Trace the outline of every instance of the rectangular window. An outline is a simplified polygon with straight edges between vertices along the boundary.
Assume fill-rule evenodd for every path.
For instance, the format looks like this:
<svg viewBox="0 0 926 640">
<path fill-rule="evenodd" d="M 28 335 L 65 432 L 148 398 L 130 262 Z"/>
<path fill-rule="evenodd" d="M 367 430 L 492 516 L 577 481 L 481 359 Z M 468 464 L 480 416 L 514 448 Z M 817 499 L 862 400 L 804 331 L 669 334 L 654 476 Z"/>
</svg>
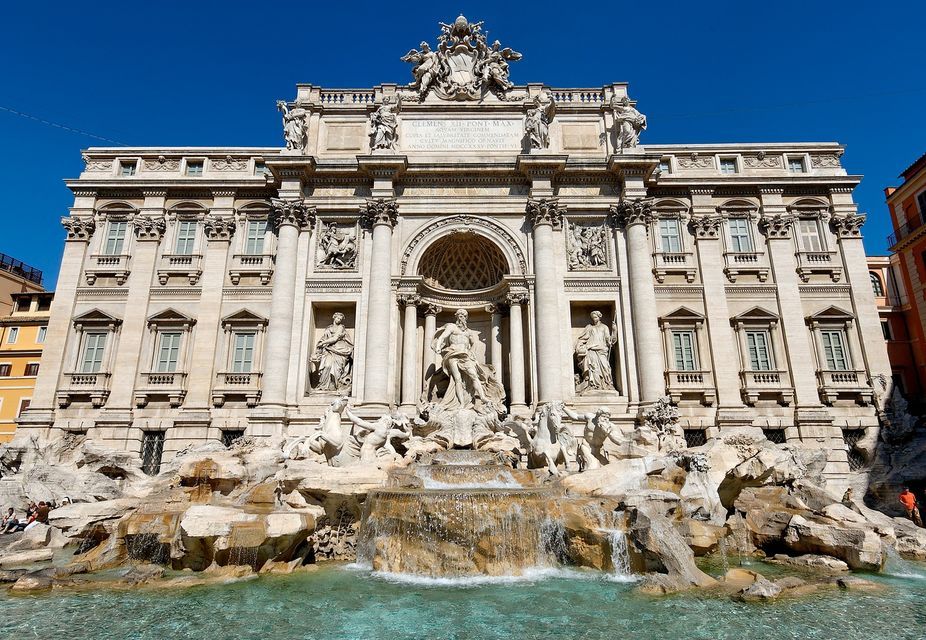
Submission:
<svg viewBox="0 0 926 640">
<path fill-rule="evenodd" d="M 254 354 L 255 333 L 251 332 L 234 333 L 232 372 L 237 373 L 248 373 L 252 371 Z"/>
<path fill-rule="evenodd" d="M 249 220 L 247 227 L 247 231 L 245 253 L 248 255 L 259 255 L 263 253 L 264 247 L 264 240 L 267 228 L 267 220 Z"/>
<path fill-rule="evenodd" d="M 806 252 L 818 252 L 823 251 L 823 245 L 819 227 L 816 219 L 800 219 L 798 226 L 802 250 Z"/>
<path fill-rule="evenodd" d="M 133 160 L 120 161 L 120 175 L 123 177 L 134 176 L 136 173 L 136 168 L 137 162 Z"/>
<path fill-rule="evenodd" d="M 47 326 L 40 326 L 37 331 L 36 344 L 42 344 L 46 341 L 47 333 Z"/>
<path fill-rule="evenodd" d="M 805 171 L 804 159 L 801 157 L 788 157 L 788 168 L 789 172 L 796 173 L 804 173 Z"/>
<path fill-rule="evenodd" d="M 889 321 L 885 320 L 881 320 L 881 325 L 882 333 L 885 340 L 892 340 L 890 326 Z"/>
<path fill-rule="evenodd" d="M 737 173 L 736 158 L 720 158 L 720 170 L 722 174 L 733 174 Z"/>
<path fill-rule="evenodd" d="M 731 247 L 733 252 L 753 252 L 752 238 L 749 230 L 750 221 L 745 218 L 731 218 L 729 221 L 729 227 L 731 239 Z"/>
<path fill-rule="evenodd" d="M 839 330 L 822 330 L 821 336 L 827 368 L 836 371 L 845 371 L 849 369 L 849 362 L 845 346 L 845 339 L 843 331 Z"/>
<path fill-rule="evenodd" d="M 156 371 L 160 373 L 172 373 L 176 371 L 178 359 L 181 337 L 181 332 L 161 332 L 159 336 L 158 357 L 156 367 Z"/>
<path fill-rule="evenodd" d="M 31 303 L 31 298 L 21 298 L 16 301 L 15 310 L 18 312 L 22 312 L 26 313 L 30 311 Z"/>
<path fill-rule="evenodd" d="M 11 327 L 8 332 L 7 337 L 7 344 L 15 344 L 18 339 L 19 327 Z"/>
<path fill-rule="evenodd" d="M 678 253 L 682 252 L 681 243 L 680 220 L 676 218 L 661 218 L 659 222 L 660 238 L 662 251 L 668 253 Z"/>
<path fill-rule="evenodd" d="M 34 377 L 38 375 L 40 363 L 28 363 L 25 368 L 25 376 L 29 376 Z"/>
<path fill-rule="evenodd" d="M 262 176 L 267 176 L 272 174 L 267 167 L 264 162 L 255 162 L 255 175 Z"/>
<path fill-rule="evenodd" d="M 755 371 L 767 371 L 772 369 L 772 361 L 770 349 L 770 340 L 767 331 L 746 331 L 746 339 L 750 365 L 750 370 Z"/>
<path fill-rule="evenodd" d="M 103 332 L 86 333 L 80 369 L 81 373 L 98 373 L 101 368 L 107 337 L 107 333 Z"/>
<path fill-rule="evenodd" d="M 165 431 L 142 431 L 142 449 L 141 453 L 143 468 L 143 472 L 150 476 L 157 475 L 160 469 L 165 437 Z"/>
<path fill-rule="evenodd" d="M 193 220 L 182 220 L 178 222 L 177 231 L 177 235 L 175 247 L 175 253 L 182 255 L 189 255 L 193 253 L 195 240 L 197 232 L 198 223 Z"/>
<path fill-rule="evenodd" d="M 203 161 L 188 161 L 186 167 L 186 175 L 195 177 L 203 175 L 204 165 Z"/>
<path fill-rule="evenodd" d="M 11 373 L 11 363 L 2 363 L 0 366 L 0 377 L 10 377 Z"/>
<path fill-rule="evenodd" d="M 665 174 L 669 174 L 671 171 L 671 166 L 669 160 L 663 160 L 659 162 L 658 168 L 661 173 Z"/>
<path fill-rule="evenodd" d="M 697 363 L 695 355 L 695 339 L 694 332 L 690 331 L 673 331 L 672 336 L 676 370 L 683 371 L 693 371 L 697 369 Z"/>
<path fill-rule="evenodd" d="M 917 201 L 921 215 L 926 217 L 926 190 L 917 195 Z"/>
<path fill-rule="evenodd" d="M 104 255 L 120 255 L 123 251 L 124 244 L 128 223 L 124 221 L 111 221 L 108 226 L 106 239 L 104 247 Z"/>
<path fill-rule="evenodd" d="M 24 398 L 20 400 L 18 412 L 17 414 L 17 418 L 20 417 L 25 410 L 28 409 L 31 403 L 31 398 Z"/>
</svg>

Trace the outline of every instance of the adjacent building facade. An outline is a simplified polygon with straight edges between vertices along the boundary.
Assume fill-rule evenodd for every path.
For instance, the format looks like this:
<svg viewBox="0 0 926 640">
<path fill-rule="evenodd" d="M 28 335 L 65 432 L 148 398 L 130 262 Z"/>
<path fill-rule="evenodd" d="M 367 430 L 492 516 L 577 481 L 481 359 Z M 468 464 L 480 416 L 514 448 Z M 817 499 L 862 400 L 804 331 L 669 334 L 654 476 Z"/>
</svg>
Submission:
<svg viewBox="0 0 926 640">
<path fill-rule="evenodd" d="M 42 285 L 43 275 L 41 271 L 10 256 L 0 253 L 0 317 L 9 315 L 14 309 L 13 294 L 32 292 L 39 292 L 44 290 Z"/>
<path fill-rule="evenodd" d="M 851 196 L 861 177 L 846 173 L 838 143 L 646 145 L 646 122 L 622 83 L 584 89 L 511 84 L 507 71 L 521 54 L 486 43 L 479 27 L 462 18 L 445 27 L 436 49 L 413 50 L 414 84 L 343 90 L 299 84 L 293 102 L 280 102 L 287 148 L 90 148 L 82 174 L 66 183 L 74 194 L 43 366 L 23 426 L 48 433 L 79 432 L 151 458 L 193 443 L 241 435 L 302 434 L 313 429 L 334 399 L 346 394 L 358 415 L 378 416 L 393 407 L 412 416 L 443 406 L 530 415 L 538 406 L 561 401 L 580 413 L 607 408 L 616 424 L 629 428 L 649 405 L 666 394 L 678 405 L 690 444 L 730 427 L 757 425 L 772 439 L 828 449 L 832 477 L 848 474 L 846 433 L 878 428 L 877 408 L 891 385 L 891 371 L 861 236 L 863 221 Z M 453 360 L 458 334 L 469 340 Z"/>
<path fill-rule="evenodd" d="M 36 379 L 40 370 L 40 362 L 47 335 L 47 329 L 53 292 L 15 293 L 11 295 L 12 309 L 8 316 L 0 317 L 0 442 L 7 442 L 13 438 L 16 428 L 16 420 L 30 405 Z"/>
<path fill-rule="evenodd" d="M 926 155 L 924 155 L 902 172 L 903 183 L 898 187 L 885 188 L 885 193 L 894 231 L 888 239 L 888 244 L 892 253 L 892 264 L 896 264 L 899 284 L 906 293 L 903 305 L 909 336 L 910 348 L 916 375 L 916 391 L 921 392 L 926 386 Z M 912 394 L 912 399 L 918 399 L 918 394 Z"/>
</svg>

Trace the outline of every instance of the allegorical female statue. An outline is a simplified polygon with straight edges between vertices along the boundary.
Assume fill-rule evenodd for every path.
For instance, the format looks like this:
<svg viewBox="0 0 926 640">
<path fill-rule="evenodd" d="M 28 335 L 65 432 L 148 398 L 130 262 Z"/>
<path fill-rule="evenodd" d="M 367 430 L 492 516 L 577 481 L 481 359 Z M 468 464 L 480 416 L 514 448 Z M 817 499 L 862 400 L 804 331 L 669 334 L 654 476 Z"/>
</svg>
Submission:
<svg viewBox="0 0 926 640">
<path fill-rule="evenodd" d="M 332 318 L 332 324 L 327 327 L 316 345 L 316 349 L 311 361 L 317 369 L 318 377 L 316 389 L 320 391 L 335 391 L 343 393 L 349 393 L 352 382 L 351 372 L 352 367 L 353 344 L 344 323 L 344 314 L 336 311 Z"/>
<path fill-rule="evenodd" d="M 591 324 L 587 324 L 575 343 L 575 353 L 581 373 L 581 379 L 577 385 L 577 394 L 592 390 L 610 390 L 614 389 L 610 360 L 610 351 L 616 340 L 609 327 L 601 322 L 602 316 L 601 311 L 594 311 L 590 314 Z"/>
</svg>

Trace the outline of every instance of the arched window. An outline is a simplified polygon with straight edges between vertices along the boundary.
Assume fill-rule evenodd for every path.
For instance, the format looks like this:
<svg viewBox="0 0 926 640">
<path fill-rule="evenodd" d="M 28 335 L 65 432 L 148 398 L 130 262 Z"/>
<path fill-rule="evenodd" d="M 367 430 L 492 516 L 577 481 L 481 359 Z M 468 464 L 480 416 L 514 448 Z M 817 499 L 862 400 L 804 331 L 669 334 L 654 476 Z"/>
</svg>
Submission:
<svg viewBox="0 0 926 640">
<path fill-rule="evenodd" d="M 876 297 L 884 297 L 884 292 L 882 282 L 880 276 L 874 272 L 870 272 L 870 278 L 873 291 Z"/>
</svg>

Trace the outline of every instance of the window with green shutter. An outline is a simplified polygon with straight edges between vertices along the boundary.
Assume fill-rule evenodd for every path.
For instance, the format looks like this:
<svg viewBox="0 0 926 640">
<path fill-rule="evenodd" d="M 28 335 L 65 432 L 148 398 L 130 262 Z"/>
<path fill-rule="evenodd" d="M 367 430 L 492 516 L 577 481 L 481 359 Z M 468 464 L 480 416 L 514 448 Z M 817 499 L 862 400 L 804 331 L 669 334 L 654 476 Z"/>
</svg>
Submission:
<svg viewBox="0 0 926 640">
<path fill-rule="evenodd" d="M 669 253 L 679 253 L 682 251 L 680 221 L 676 218 L 663 218 L 659 220 L 659 225 L 661 245 L 661 251 Z"/>
<path fill-rule="evenodd" d="M 81 361 L 81 367 L 80 371 L 83 373 L 98 373 L 101 369 L 107 336 L 106 332 L 95 332 L 85 334 L 84 345 Z"/>
<path fill-rule="evenodd" d="M 845 339 L 843 331 L 839 330 L 821 330 L 821 336 L 826 363 L 828 370 L 845 371 L 849 369 L 849 362 L 845 346 Z"/>
<path fill-rule="evenodd" d="M 672 334 L 676 370 L 683 371 L 693 371 L 697 369 L 697 362 L 695 354 L 695 337 L 693 331 L 673 331 Z"/>
<path fill-rule="evenodd" d="M 773 364 L 771 356 L 769 334 L 765 331 L 746 331 L 746 339 L 751 371 L 767 371 L 773 368 Z"/>
<path fill-rule="evenodd" d="M 158 356 L 155 370 L 159 373 L 172 373 L 176 371 L 178 361 L 181 338 L 181 332 L 161 332 L 159 338 Z"/>
<path fill-rule="evenodd" d="M 176 243 L 175 246 L 175 253 L 182 255 L 190 255 L 193 253 L 198 223 L 193 220 L 182 220 L 178 222 Z"/>
</svg>

